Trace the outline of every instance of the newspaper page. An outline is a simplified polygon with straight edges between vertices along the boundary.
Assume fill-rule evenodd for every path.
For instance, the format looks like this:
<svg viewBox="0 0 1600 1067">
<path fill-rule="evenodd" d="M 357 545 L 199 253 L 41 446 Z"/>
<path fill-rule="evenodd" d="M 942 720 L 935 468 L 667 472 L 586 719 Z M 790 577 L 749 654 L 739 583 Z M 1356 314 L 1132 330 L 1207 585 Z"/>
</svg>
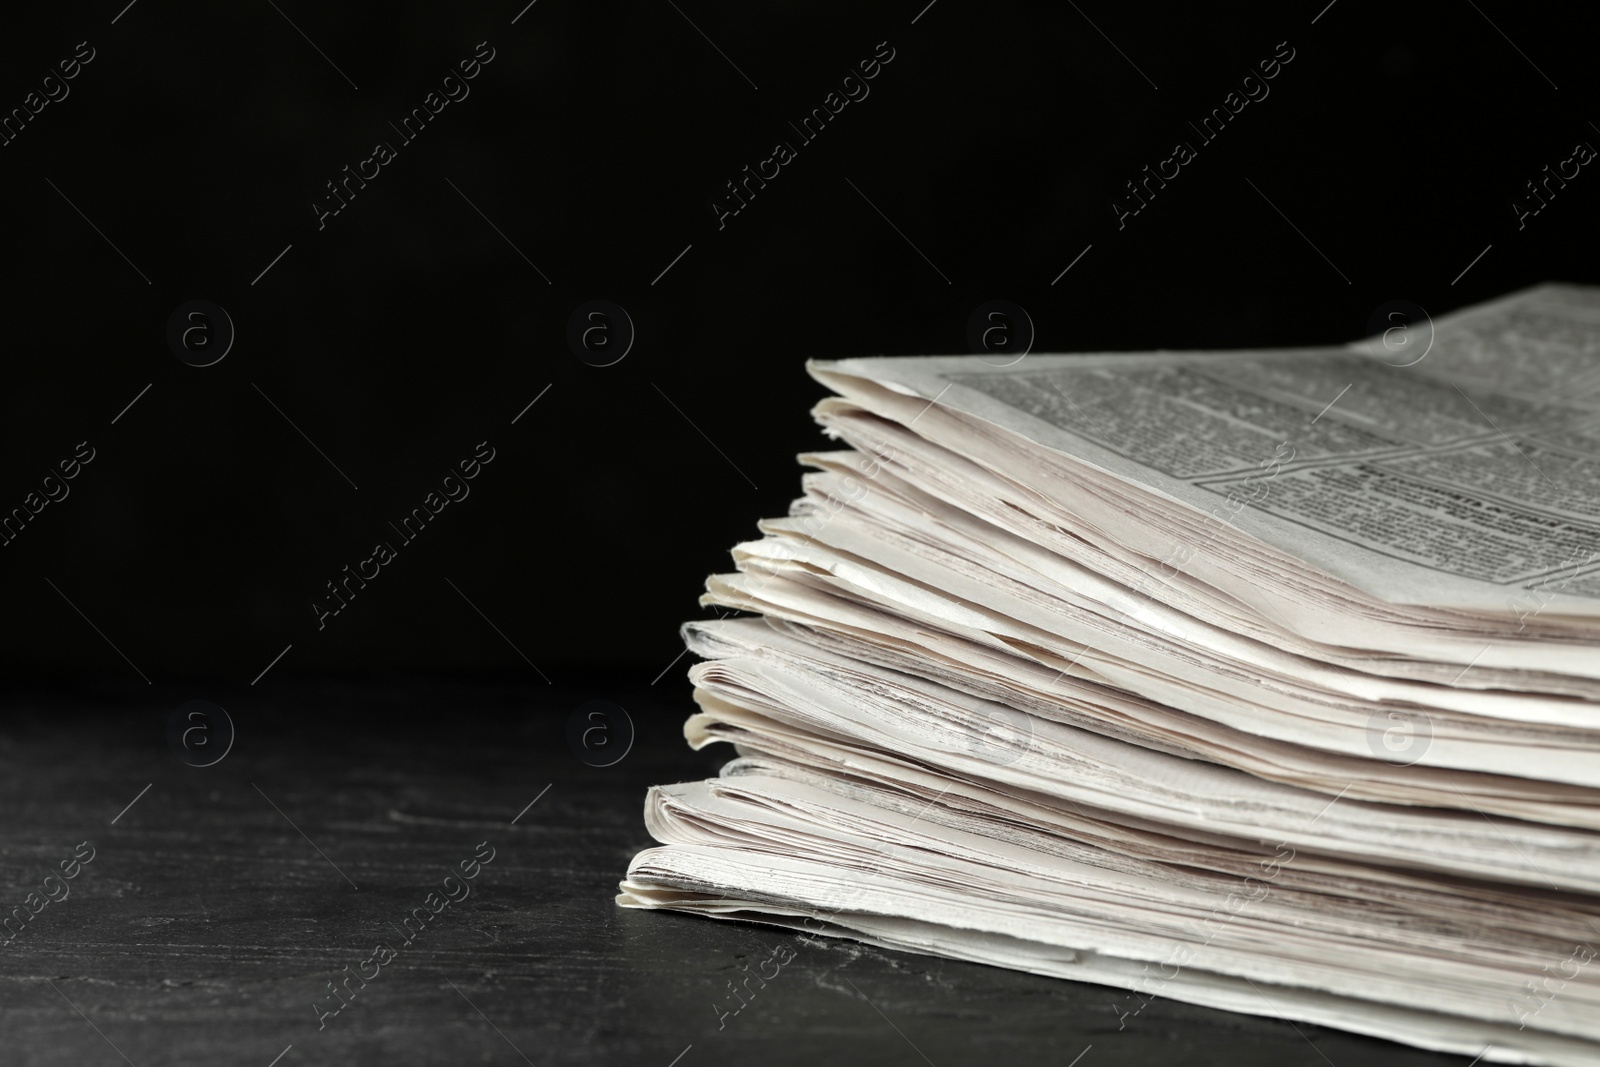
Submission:
<svg viewBox="0 0 1600 1067">
<path fill-rule="evenodd" d="M 686 625 L 684 635 L 691 652 L 708 660 L 778 660 L 816 675 L 861 678 L 860 685 L 877 693 L 896 692 L 910 676 L 976 700 L 978 715 L 970 731 L 956 730 L 953 743 L 1002 763 L 1033 742 L 1036 720 L 1082 729 L 1178 758 L 1197 758 L 1237 769 L 1258 778 L 1356 800 L 1423 806 L 1468 806 L 1487 815 L 1600 831 L 1600 811 L 1593 788 L 1539 779 L 1464 771 L 1418 762 L 1395 763 L 1371 758 L 1373 746 L 1361 724 L 1337 724 L 1348 733 L 1359 733 L 1362 747 L 1321 748 L 1235 728 L 1032 664 L 949 634 L 934 634 L 926 626 L 902 624 L 884 645 L 866 638 L 869 613 L 840 602 L 838 617 L 853 621 L 850 633 L 767 619 L 727 619 Z M 957 700 L 947 700 L 934 717 L 961 718 Z M 1506 744 L 1505 731 L 1484 742 Z M 1278 733 L 1301 733 L 1297 725 Z"/>
<path fill-rule="evenodd" d="M 1511 616 L 1534 609 L 1551 616 L 1600 617 L 1600 289 L 1544 285 L 1440 320 L 1421 354 L 1397 359 L 1376 341 L 1331 348 L 1222 352 L 1029 355 L 1004 368 L 975 357 L 861 359 L 812 365 L 816 377 L 849 397 L 853 380 L 878 383 L 923 408 L 942 407 L 962 419 L 980 420 L 1184 503 L 1383 601 Z"/>
<path fill-rule="evenodd" d="M 1585 893 L 1600 892 L 1600 834 L 1581 828 L 1535 823 L 1491 823 L 1477 811 L 1373 803 L 1344 796 L 1335 804 L 1324 794 L 1258 778 L 1242 771 L 1163 753 L 979 700 L 935 684 L 878 672 L 876 688 L 857 678 L 803 672 L 775 660 L 738 657 L 698 663 L 691 671 L 701 712 L 686 723 L 685 734 L 695 748 L 723 739 L 801 758 L 804 751 L 848 750 L 845 762 L 858 769 L 879 752 L 966 778 L 1004 784 L 1063 806 L 1080 805 L 1165 828 L 1180 835 L 1221 834 L 1240 840 L 1285 840 L 1304 851 L 1401 869 L 1423 869 Z M 731 727 L 744 736 L 728 737 L 718 726 Z"/>
<path fill-rule="evenodd" d="M 721 917 L 791 924 L 809 931 L 985 962 L 1236 1010 L 1311 1021 L 1495 1062 L 1593 1064 L 1597 998 L 1590 983 L 1571 982 L 1544 1003 L 1528 992 L 1554 961 L 1592 959 L 1592 911 L 1565 897 L 1533 926 L 1527 919 L 1531 900 L 1464 883 L 1404 886 L 1363 881 L 1359 871 L 1332 871 L 1301 886 L 1297 873 L 1313 859 L 1283 846 L 1246 878 L 1140 862 L 1114 848 L 1088 849 L 1042 835 L 1015 834 L 982 817 L 932 818 L 921 799 L 863 786 L 844 791 L 830 779 L 783 774 L 771 761 L 720 781 L 652 789 L 645 812 L 652 834 L 665 845 L 635 856 L 617 902 L 628 907 L 668 907 Z M 755 842 L 784 841 L 782 852 Z M 1200 849 L 1188 859 L 1207 863 Z"/>
</svg>

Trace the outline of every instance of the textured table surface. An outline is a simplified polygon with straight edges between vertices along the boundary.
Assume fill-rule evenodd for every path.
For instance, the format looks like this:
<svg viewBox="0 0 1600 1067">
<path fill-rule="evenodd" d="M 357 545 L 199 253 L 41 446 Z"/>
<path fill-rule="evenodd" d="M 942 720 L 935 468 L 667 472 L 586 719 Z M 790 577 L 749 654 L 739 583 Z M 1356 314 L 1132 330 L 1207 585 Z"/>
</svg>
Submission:
<svg viewBox="0 0 1600 1067">
<path fill-rule="evenodd" d="M 490 679 L 277 680 L 261 689 L 71 687 L 8 692 L 0 725 L 0 883 L 8 913 L 86 840 L 94 858 L 0 950 L 0 1063 L 30 1065 L 246 1065 L 442 1063 L 704 1065 L 838 1062 L 917 1065 L 1036 1064 L 1424 1065 L 1466 1062 L 1332 1031 L 1157 1001 L 1120 1020 L 1138 1002 L 1118 991 L 840 942 L 814 947 L 760 926 L 616 909 L 612 893 L 633 852 L 648 844 L 640 813 L 647 784 L 707 776 L 726 754 L 688 752 L 678 732 L 686 707 L 681 679 L 628 689 L 596 671 L 585 691 Z M 629 756 L 608 769 L 585 766 L 565 741 L 569 713 L 595 696 L 628 708 L 639 732 Z M 238 735 L 226 757 L 212 767 L 188 767 L 166 745 L 171 711 L 196 696 L 226 706 Z M 461 862 L 493 850 L 463 900 L 445 905 L 408 947 L 397 928 Z M 797 954 L 739 1014 L 718 1019 L 731 977 L 788 945 Z M 376 968 L 377 976 L 335 1001 L 327 983 Z M 384 967 L 366 963 L 380 941 L 396 951 Z"/>
</svg>

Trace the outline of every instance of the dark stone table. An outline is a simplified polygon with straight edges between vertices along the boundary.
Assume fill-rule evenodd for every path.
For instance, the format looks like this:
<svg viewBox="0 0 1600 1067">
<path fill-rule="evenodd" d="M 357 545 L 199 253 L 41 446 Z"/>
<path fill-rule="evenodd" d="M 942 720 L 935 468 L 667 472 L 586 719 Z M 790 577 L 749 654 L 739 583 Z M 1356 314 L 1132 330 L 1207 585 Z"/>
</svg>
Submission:
<svg viewBox="0 0 1600 1067">
<path fill-rule="evenodd" d="M 10 690 L 0 720 L 0 906 L 32 914 L 0 949 L 0 1063 L 33 1067 L 356 1064 L 638 1064 L 644 1067 L 837 1063 L 966 1065 L 997 1064 L 1427 1065 L 1465 1062 L 1346 1034 L 1154 1000 L 1118 1029 L 1132 998 L 1120 991 L 839 942 L 813 948 L 761 926 L 617 909 L 612 894 L 633 853 L 649 843 L 640 814 L 647 784 L 708 776 L 727 754 L 689 752 L 678 730 L 689 704 L 680 671 L 653 688 L 593 673 L 589 689 L 566 689 L 505 678 L 271 678 L 259 687 L 85 685 Z M 627 758 L 606 769 L 584 765 L 565 741 L 570 711 L 597 696 L 628 708 L 639 734 Z M 210 767 L 187 766 L 166 744 L 172 710 L 198 696 L 227 707 L 238 736 L 224 759 Z M 729 978 L 786 943 L 798 953 L 739 1015 L 717 1020 Z M 475 853 L 493 856 L 453 903 L 427 897 Z M 33 896 L 83 841 L 94 854 L 70 882 L 51 880 L 52 903 Z M 416 907 L 440 909 L 406 946 L 400 926 Z M 395 952 L 381 968 L 371 957 L 380 942 Z"/>
</svg>

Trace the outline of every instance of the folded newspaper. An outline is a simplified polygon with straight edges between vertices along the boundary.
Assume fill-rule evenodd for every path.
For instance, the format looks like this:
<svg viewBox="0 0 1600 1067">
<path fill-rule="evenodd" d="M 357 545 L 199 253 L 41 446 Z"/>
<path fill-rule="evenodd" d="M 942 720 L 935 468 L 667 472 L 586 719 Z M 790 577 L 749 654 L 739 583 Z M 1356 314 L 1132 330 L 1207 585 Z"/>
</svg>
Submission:
<svg viewBox="0 0 1600 1067">
<path fill-rule="evenodd" d="M 1453 314 L 1397 346 L 1220 352 L 1026 356 L 1005 367 L 988 357 L 863 359 L 811 364 L 811 374 L 834 392 L 813 414 L 843 449 L 805 455 L 804 496 L 733 553 L 738 573 L 711 577 L 703 600 L 720 618 L 686 625 L 698 711 L 684 728 L 692 747 L 730 741 L 738 755 L 713 781 L 653 788 L 645 808 L 655 846 L 632 861 L 618 903 L 754 921 L 1112 986 L 1122 1027 L 1156 996 L 1332 1026 L 1498 1063 L 1600 1063 L 1600 508 L 1600 289 L 1549 284 Z"/>
</svg>

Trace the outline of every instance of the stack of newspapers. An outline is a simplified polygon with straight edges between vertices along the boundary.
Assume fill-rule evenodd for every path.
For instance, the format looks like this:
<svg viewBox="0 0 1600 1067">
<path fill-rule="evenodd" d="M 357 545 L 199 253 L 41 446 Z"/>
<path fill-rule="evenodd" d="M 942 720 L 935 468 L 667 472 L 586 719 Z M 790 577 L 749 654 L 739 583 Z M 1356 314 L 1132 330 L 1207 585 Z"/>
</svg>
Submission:
<svg viewBox="0 0 1600 1067">
<path fill-rule="evenodd" d="M 684 727 L 692 747 L 730 741 L 737 755 L 714 780 L 653 788 L 645 805 L 654 846 L 633 859 L 618 903 L 765 923 L 1105 985 L 1120 1028 L 1158 997 L 1331 1026 L 1502 1063 L 1600 1063 L 1600 457 L 1600 289 L 1549 284 L 1341 348 L 1126 354 L 861 359 L 812 364 L 811 374 L 834 392 L 813 413 L 841 449 L 805 454 L 804 496 L 733 553 L 738 573 L 712 576 L 703 600 L 719 618 L 686 625 L 698 711 Z"/>
</svg>

